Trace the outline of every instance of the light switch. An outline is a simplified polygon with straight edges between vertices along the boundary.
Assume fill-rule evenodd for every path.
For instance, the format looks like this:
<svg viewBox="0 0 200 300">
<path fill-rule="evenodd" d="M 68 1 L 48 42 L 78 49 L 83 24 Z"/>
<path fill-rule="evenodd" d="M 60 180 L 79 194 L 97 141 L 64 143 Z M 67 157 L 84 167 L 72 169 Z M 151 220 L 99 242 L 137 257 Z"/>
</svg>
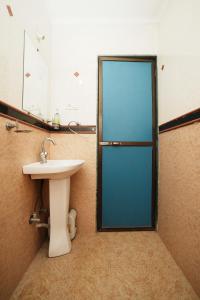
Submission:
<svg viewBox="0 0 200 300">
<path fill-rule="evenodd" d="M 72 110 L 70 111 L 75 110 L 76 110 L 76 111 L 80 109 L 81 108 L 77 105 L 71 104 L 67 104 L 67 107 L 66 105 L 65 110 Z"/>
</svg>

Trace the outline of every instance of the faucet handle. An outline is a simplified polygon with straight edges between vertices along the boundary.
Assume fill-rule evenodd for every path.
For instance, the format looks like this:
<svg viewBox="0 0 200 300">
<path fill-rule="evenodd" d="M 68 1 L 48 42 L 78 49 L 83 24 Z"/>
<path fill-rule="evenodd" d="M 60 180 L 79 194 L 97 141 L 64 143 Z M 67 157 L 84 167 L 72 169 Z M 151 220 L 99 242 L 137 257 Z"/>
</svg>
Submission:
<svg viewBox="0 0 200 300">
<path fill-rule="evenodd" d="M 7 130 L 9 131 L 14 128 L 18 129 L 19 127 L 18 121 L 17 120 L 14 122 L 6 122 L 6 126 L 5 124 Z"/>
<path fill-rule="evenodd" d="M 14 128 L 16 128 L 14 131 L 14 132 L 19 133 L 27 133 L 31 132 L 31 130 L 23 129 L 19 129 L 19 123 L 17 120 L 13 123 L 14 122 L 6 122 L 6 126 L 5 124 L 7 130 L 10 131 Z"/>
<path fill-rule="evenodd" d="M 56 145 L 55 141 L 53 141 L 55 140 L 49 137 L 47 137 L 46 140 L 51 142 L 55 145 Z"/>
</svg>

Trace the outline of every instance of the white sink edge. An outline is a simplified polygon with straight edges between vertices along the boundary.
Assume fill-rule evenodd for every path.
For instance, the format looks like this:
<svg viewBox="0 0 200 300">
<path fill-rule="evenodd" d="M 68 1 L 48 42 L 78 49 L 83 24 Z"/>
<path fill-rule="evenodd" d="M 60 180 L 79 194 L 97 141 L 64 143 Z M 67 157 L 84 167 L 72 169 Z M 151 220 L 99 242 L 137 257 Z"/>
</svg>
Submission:
<svg viewBox="0 0 200 300">
<path fill-rule="evenodd" d="M 73 169 L 80 168 L 85 162 L 85 160 L 48 160 L 47 163 L 42 164 L 39 162 L 37 162 L 26 165 L 23 166 L 23 174 L 29 175 L 34 174 L 54 174 L 61 173 L 73 170 Z M 54 162 L 59 164 L 48 164 L 49 161 L 49 163 Z M 63 162 L 63 166 L 62 164 Z"/>
</svg>

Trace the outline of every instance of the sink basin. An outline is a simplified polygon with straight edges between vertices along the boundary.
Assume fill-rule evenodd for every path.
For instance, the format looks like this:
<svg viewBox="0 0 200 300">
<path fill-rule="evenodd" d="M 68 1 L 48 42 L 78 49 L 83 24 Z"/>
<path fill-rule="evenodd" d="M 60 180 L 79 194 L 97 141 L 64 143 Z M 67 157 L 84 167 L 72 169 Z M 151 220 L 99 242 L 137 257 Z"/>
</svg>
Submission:
<svg viewBox="0 0 200 300">
<path fill-rule="evenodd" d="M 71 239 L 76 235 L 71 233 L 76 231 L 75 223 L 76 213 L 71 215 L 69 212 L 70 188 L 70 177 L 78 171 L 84 163 L 84 160 L 48 160 L 47 163 L 43 163 L 37 162 L 27 165 L 23 166 L 23 173 L 30 175 L 32 179 L 49 179 L 49 191 L 50 213 L 50 221 L 49 230 L 50 234 L 49 251 L 49 257 L 54 257 L 58 256 L 63 255 L 71 251 Z M 70 221 L 73 215 L 75 216 L 73 222 L 74 226 L 69 233 Z"/>
<path fill-rule="evenodd" d="M 84 163 L 84 160 L 49 160 L 45 163 L 41 164 L 40 162 L 36 162 L 28 165 L 23 166 L 23 173 L 31 175 L 32 180 L 33 179 L 62 179 L 71 176 L 79 170 Z"/>
</svg>

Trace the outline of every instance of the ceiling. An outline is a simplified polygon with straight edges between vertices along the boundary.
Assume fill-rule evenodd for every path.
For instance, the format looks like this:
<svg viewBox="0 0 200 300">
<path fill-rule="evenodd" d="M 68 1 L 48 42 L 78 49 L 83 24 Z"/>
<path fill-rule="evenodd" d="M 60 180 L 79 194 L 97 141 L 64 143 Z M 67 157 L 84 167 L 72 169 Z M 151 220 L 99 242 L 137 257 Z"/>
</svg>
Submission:
<svg viewBox="0 0 200 300">
<path fill-rule="evenodd" d="M 52 22 L 57 21 L 68 21 L 74 19 L 92 19 L 101 20 L 103 19 L 112 20 L 137 21 L 142 22 L 158 22 L 166 8 L 168 0 L 45 0 L 48 12 L 50 16 Z"/>
</svg>

